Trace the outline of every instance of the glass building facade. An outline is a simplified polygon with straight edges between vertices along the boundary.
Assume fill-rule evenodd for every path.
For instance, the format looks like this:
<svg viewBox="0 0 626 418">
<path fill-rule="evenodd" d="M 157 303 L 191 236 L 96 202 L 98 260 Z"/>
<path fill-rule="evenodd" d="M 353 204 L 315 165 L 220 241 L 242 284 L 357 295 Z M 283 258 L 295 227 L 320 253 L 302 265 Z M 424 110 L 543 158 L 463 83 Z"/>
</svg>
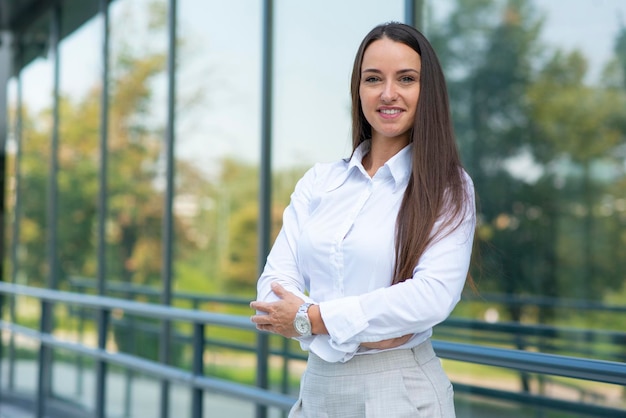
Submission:
<svg viewBox="0 0 626 418">
<path fill-rule="evenodd" d="M 297 179 L 316 162 L 337 160 L 351 155 L 349 82 L 353 59 L 360 40 L 374 25 L 391 20 L 413 23 L 431 40 L 446 72 L 456 133 L 464 164 L 476 186 L 479 219 L 472 272 L 477 290 L 468 289 L 450 318 L 433 331 L 438 340 L 626 364 L 626 17 L 626 3 L 621 0 L 425 0 L 421 1 L 153 0 L 67 0 L 24 2 L 23 18 L 3 28 L 2 88 L 5 92 L 3 253 L 3 282 L 239 315 L 251 314 L 239 301 L 253 299 L 256 279 Z M 457 390 L 457 414 L 461 417 L 591 416 L 601 410 L 626 416 L 626 386 L 526 372 L 443 358 L 444 366 Z M 187 324 L 165 324 L 114 311 L 107 349 L 188 367 L 190 355 Z M 28 297 L 5 298 L 3 319 L 27 327 L 44 318 L 44 329 L 61 338 L 94 348 L 97 316 L 57 303 L 46 314 Z M 108 376 L 107 416 L 159 417 L 160 382 L 121 368 Z M 204 354 L 208 374 L 254 385 L 256 370 L 252 355 L 234 350 L 238 344 L 256 344 L 253 333 L 218 328 L 208 333 L 220 342 Z M 93 362 L 56 349 L 51 354 L 50 396 L 92 410 L 93 370 Z M 36 347 L 27 339 L 3 333 L 0 391 L 34 395 Z M 178 418 L 192 400 L 174 384 L 168 409 Z M 281 390 L 295 396 L 302 362 L 293 360 Z M 255 414 L 254 405 L 228 400 L 229 415 Z M 298 349 L 272 337 L 270 347 Z M 193 296 L 231 297 L 231 304 Z M 4 12 L 18 9 L 19 2 L 3 2 Z M 158 341 L 163 334 L 171 337 L 166 349 Z"/>
</svg>

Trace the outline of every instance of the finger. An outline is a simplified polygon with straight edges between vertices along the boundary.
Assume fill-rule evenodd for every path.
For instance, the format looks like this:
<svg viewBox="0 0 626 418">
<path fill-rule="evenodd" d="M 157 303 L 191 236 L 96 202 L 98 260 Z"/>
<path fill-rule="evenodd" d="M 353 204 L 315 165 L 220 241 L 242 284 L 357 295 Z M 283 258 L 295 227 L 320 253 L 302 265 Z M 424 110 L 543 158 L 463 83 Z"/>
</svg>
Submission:
<svg viewBox="0 0 626 418">
<path fill-rule="evenodd" d="M 267 325 L 257 324 L 256 328 L 259 330 L 269 332 L 273 332 L 272 326 L 271 325 Z"/>
<path fill-rule="evenodd" d="M 265 302 L 255 301 L 254 301 L 250 303 L 250 307 L 255 310 L 265 312 L 269 312 L 269 304 Z"/>
<path fill-rule="evenodd" d="M 272 282 L 272 291 L 281 299 L 290 302 L 303 304 L 303 300 L 295 295 L 295 294 L 289 291 L 277 282 Z"/>
<path fill-rule="evenodd" d="M 288 292 L 284 288 L 283 286 L 276 282 L 274 282 L 271 284 L 271 288 L 274 293 L 282 299 Z"/>
<path fill-rule="evenodd" d="M 271 321 L 269 316 L 267 315 L 254 315 L 250 318 L 252 322 L 258 325 L 266 325 L 270 324 L 271 326 Z"/>
</svg>

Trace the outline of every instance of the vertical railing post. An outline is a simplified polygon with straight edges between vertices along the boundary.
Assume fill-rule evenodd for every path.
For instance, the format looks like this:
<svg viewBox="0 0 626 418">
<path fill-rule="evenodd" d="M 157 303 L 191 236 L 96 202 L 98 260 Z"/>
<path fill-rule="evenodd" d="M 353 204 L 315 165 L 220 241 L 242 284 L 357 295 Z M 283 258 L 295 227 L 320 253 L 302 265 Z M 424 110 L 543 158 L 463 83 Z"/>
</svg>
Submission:
<svg viewBox="0 0 626 418">
<path fill-rule="evenodd" d="M 287 338 L 283 338 L 282 352 L 283 362 L 282 375 L 281 390 L 283 394 L 288 394 L 289 390 L 289 363 L 290 359 L 289 342 L 290 340 Z M 281 415 L 283 418 L 287 418 L 287 411 L 283 411 Z"/>
<path fill-rule="evenodd" d="M 96 418 L 106 418 L 106 388 L 107 366 L 107 362 L 104 360 L 97 360 L 96 379 L 96 395 L 95 414 Z M 110 316 L 110 310 L 106 309 L 101 309 L 98 313 L 98 350 L 105 350 L 109 326 Z"/>
<path fill-rule="evenodd" d="M 76 360 L 77 362 L 77 366 L 76 393 L 77 397 L 82 397 L 83 393 L 84 379 L 84 365 L 83 356 L 77 356 Z M 82 307 L 72 307 L 71 309 L 79 311 L 78 326 L 78 339 L 81 344 L 85 344 L 84 337 L 85 310 L 85 309 L 86 308 Z"/>
<path fill-rule="evenodd" d="M 192 371 L 195 376 L 204 376 L 204 363 L 203 359 L 205 344 L 205 325 L 201 323 L 194 323 L 193 344 L 193 358 Z M 197 387 L 193 387 L 192 392 L 192 418 L 202 418 L 203 414 L 203 390 Z"/>
<path fill-rule="evenodd" d="M 289 338 L 283 338 L 282 345 L 283 368 L 282 371 L 282 382 L 281 389 L 282 393 L 287 394 L 289 389 L 289 347 Z"/>
<path fill-rule="evenodd" d="M 126 368 L 124 374 L 124 379 L 125 383 L 123 415 L 124 418 L 129 418 L 131 414 L 132 395 L 134 375 L 134 371 L 130 369 Z M 130 335 L 129 352 L 135 355 L 137 351 L 137 343 L 136 345 L 137 336 L 137 332 L 130 332 L 126 335 Z M 136 329 L 137 326 L 136 321 L 134 316 L 131 316 L 122 326 L 131 331 Z"/>
<path fill-rule="evenodd" d="M 46 399 L 50 390 L 51 376 L 51 350 L 40 340 L 39 344 L 38 361 L 37 388 L 37 393 L 35 414 L 35 418 L 44 418 Z M 49 333 L 52 311 L 51 306 L 51 302 L 42 299 L 40 306 L 40 321 L 39 330 L 41 334 L 45 334 Z"/>
</svg>

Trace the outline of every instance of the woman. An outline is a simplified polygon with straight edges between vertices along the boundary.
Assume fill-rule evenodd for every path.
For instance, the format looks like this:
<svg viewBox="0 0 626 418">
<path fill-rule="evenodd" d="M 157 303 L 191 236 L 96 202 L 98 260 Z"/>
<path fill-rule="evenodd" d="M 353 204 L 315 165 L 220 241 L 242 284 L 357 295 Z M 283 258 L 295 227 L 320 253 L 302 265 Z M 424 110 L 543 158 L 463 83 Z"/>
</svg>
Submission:
<svg viewBox="0 0 626 418">
<path fill-rule="evenodd" d="M 355 59 L 351 83 L 353 131 L 353 153 L 349 160 L 316 165 L 300 179 L 284 214 L 283 227 L 273 247 L 259 281 L 257 300 L 250 304 L 258 313 L 251 318 L 259 329 L 298 339 L 310 356 L 301 383 L 300 396 L 289 417 L 454 417 L 453 390 L 430 343 L 433 326 L 446 319 L 460 298 L 469 268 L 475 223 L 473 184 L 461 165 L 453 133 L 445 81 L 437 58 L 427 39 L 414 28 L 397 22 L 376 26 L 362 41 Z"/>
</svg>

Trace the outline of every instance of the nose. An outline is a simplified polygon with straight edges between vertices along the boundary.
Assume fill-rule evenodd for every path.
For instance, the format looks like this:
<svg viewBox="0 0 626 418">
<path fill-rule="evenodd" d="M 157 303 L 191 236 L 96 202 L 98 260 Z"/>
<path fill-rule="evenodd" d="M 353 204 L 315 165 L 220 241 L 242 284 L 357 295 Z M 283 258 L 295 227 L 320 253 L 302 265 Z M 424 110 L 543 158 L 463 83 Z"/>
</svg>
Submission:
<svg viewBox="0 0 626 418">
<path fill-rule="evenodd" d="M 395 101 L 397 98 L 397 91 L 392 81 L 390 80 L 385 83 L 381 94 L 381 100 L 385 103 L 389 103 Z"/>
</svg>

